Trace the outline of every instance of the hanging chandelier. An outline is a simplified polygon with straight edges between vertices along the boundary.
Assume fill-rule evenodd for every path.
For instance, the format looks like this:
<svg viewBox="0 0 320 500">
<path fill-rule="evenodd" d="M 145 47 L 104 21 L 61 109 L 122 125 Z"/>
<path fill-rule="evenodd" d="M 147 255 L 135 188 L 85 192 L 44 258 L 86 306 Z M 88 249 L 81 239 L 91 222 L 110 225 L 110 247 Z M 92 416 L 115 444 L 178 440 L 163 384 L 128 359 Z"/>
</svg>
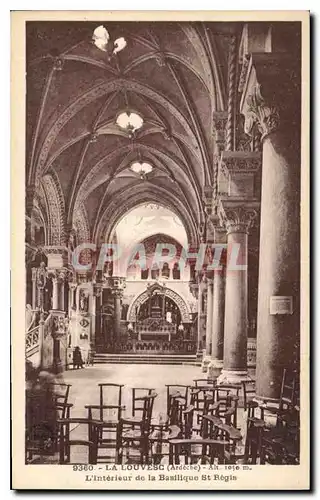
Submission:
<svg viewBox="0 0 320 500">
<path fill-rule="evenodd" d="M 145 180 L 148 173 L 149 174 L 153 169 L 152 165 L 146 162 L 138 161 L 136 161 L 131 164 L 130 169 L 135 173 L 139 175 L 141 179 Z"/>
<path fill-rule="evenodd" d="M 94 30 L 92 38 L 93 42 L 96 47 L 102 51 L 107 53 L 108 61 L 114 56 L 121 51 L 126 47 L 127 43 L 126 39 L 123 37 L 116 38 L 113 42 L 110 38 L 110 35 L 106 28 L 102 25 Z"/>
<path fill-rule="evenodd" d="M 134 112 L 128 111 L 124 111 L 117 116 L 116 123 L 120 128 L 128 133 L 130 139 L 131 138 L 132 138 L 135 132 L 141 128 L 144 122 L 143 123 L 143 118 L 138 114 Z"/>
</svg>

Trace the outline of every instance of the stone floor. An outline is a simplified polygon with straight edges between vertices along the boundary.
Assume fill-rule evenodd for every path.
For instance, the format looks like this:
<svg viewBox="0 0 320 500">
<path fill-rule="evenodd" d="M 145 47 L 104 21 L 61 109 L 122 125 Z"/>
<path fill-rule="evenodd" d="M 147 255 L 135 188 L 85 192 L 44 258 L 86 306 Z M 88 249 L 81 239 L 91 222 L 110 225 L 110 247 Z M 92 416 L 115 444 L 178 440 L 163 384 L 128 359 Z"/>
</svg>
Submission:
<svg viewBox="0 0 320 500">
<path fill-rule="evenodd" d="M 106 365 L 92 366 L 77 370 L 69 370 L 64 373 L 64 378 L 66 383 L 72 384 L 69 401 L 75 406 L 72 409 L 72 415 L 80 417 L 87 415 L 84 405 L 99 403 L 99 392 L 98 383 L 116 383 L 124 385 L 123 394 L 123 403 L 126 407 L 127 413 L 131 415 L 132 388 L 137 387 L 153 388 L 158 395 L 155 401 L 154 410 L 155 415 L 166 411 L 166 384 L 179 384 L 192 385 L 195 378 L 204 378 L 198 366 L 180 365 L 169 365 L 133 364 L 131 365 L 119 364 Z"/>
<path fill-rule="evenodd" d="M 64 381 L 72 385 L 68 401 L 73 404 L 70 417 L 85 417 L 89 415 L 84 405 L 99 404 L 99 383 L 116 383 L 124 385 L 123 391 L 122 404 L 126 406 L 125 415 L 131 415 L 132 407 L 132 388 L 136 387 L 151 388 L 155 390 L 158 396 L 155 400 L 153 415 L 156 420 L 160 414 L 166 415 L 166 384 L 173 384 L 193 385 L 194 379 L 206 377 L 197 366 L 183 365 L 119 364 L 103 364 L 83 368 L 78 370 L 69 370 L 64 373 Z M 87 451 L 82 447 L 74 447 L 71 458 L 71 463 L 87 463 Z M 245 415 L 241 406 L 238 410 L 238 427 L 245 439 Z M 75 425 L 72 428 L 72 439 L 84 437 L 87 427 Z M 117 404 L 117 402 L 109 400 L 104 404 Z M 98 417 L 93 415 L 94 419 Z"/>
</svg>

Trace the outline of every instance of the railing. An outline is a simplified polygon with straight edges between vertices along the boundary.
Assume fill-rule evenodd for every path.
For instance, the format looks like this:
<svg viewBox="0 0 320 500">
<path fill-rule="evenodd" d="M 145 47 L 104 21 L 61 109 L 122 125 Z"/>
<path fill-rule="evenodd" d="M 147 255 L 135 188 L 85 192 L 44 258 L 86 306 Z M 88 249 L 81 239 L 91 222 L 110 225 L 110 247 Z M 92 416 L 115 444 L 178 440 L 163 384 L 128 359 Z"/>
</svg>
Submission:
<svg viewBox="0 0 320 500">
<path fill-rule="evenodd" d="M 39 348 L 42 339 L 46 337 L 51 332 L 52 328 L 52 317 L 50 312 L 45 321 L 43 318 L 43 314 L 40 314 L 40 318 L 39 323 L 35 328 L 30 329 L 26 332 L 25 341 L 25 349 L 26 357 L 32 356 Z"/>
<path fill-rule="evenodd" d="M 26 354 L 27 354 L 33 349 L 39 345 L 39 326 L 36 326 L 36 327 L 30 330 L 26 333 L 26 337 L 25 344 Z"/>
<path fill-rule="evenodd" d="M 192 340 L 171 341 L 155 340 L 146 341 L 132 340 L 128 340 L 115 344 L 117 345 L 113 345 L 111 349 L 108 349 L 109 352 L 121 353 L 154 354 L 194 354 L 196 351 L 196 342 Z"/>
</svg>

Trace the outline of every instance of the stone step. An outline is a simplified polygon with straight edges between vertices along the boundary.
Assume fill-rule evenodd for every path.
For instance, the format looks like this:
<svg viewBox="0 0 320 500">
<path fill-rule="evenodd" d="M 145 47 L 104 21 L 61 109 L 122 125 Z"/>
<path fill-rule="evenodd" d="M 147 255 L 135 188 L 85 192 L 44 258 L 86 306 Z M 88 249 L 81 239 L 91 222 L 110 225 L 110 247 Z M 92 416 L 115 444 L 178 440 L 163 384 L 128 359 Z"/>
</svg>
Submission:
<svg viewBox="0 0 320 500">
<path fill-rule="evenodd" d="M 196 366 L 200 366 L 201 363 L 197 360 L 195 355 L 158 355 L 152 354 L 148 355 L 134 354 L 96 354 L 94 359 L 94 363 L 97 364 L 109 363 L 112 364 L 165 364 L 176 365 L 178 364 L 182 365 L 186 364 Z"/>
</svg>

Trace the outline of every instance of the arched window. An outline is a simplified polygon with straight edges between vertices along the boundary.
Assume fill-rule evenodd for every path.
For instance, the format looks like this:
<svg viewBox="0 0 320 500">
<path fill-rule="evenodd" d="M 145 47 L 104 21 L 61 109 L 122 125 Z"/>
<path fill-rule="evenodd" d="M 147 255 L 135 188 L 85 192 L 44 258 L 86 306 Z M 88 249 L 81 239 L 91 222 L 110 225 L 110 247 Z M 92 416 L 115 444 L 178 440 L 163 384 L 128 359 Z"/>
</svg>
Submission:
<svg viewBox="0 0 320 500">
<path fill-rule="evenodd" d="M 175 280 L 179 280 L 180 278 L 180 271 L 179 264 L 177 263 L 175 263 L 173 269 L 173 279 Z"/>
<path fill-rule="evenodd" d="M 159 276 L 159 267 L 158 269 L 157 265 L 153 265 L 151 271 L 151 279 L 157 279 Z"/>
<path fill-rule="evenodd" d="M 169 265 L 166 261 L 163 265 L 162 270 L 162 277 L 168 279 L 170 275 L 170 270 Z"/>
<path fill-rule="evenodd" d="M 147 268 L 145 269 L 141 269 L 141 279 L 144 280 L 148 279 L 149 271 L 149 269 Z"/>
</svg>

